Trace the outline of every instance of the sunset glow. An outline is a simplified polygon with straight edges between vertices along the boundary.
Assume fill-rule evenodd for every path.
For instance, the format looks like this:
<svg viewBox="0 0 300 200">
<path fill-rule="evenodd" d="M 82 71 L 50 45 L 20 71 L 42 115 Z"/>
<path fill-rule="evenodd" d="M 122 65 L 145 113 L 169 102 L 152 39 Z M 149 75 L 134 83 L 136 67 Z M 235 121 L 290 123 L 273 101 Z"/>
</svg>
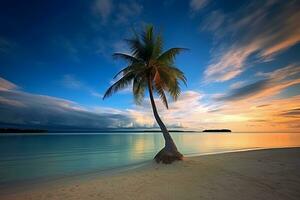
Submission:
<svg viewBox="0 0 300 200">
<path fill-rule="evenodd" d="M 138 29 L 148 23 L 153 24 L 164 36 L 166 48 L 173 45 L 190 49 L 177 57 L 176 64 L 187 76 L 187 87 L 182 85 L 182 94 L 176 103 L 170 100 L 170 109 L 165 109 L 160 101 L 156 99 L 161 116 L 169 128 L 182 128 L 194 130 L 225 128 L 238 132 L 299 132 L 300 128 L 300 25 L 300 8 L 299 1 L 233 1 L 228 2 L 202 1 L 181 1 L 165 0 L 153 13 L 154 5 L 146 1 L 122 1 L 96 0 L 92 1 L 69 1 L 65 2 L 53 1 L 47 3 L 28 1 L 15 4 L 8 1 L 0 3 L 0 127 L 19 127 L 58 130 L 80 129 L 91 130 L 110 128 L 157 128 L 147 94 L 142 105 L 135 105 L 129 88 L 114 96 L 108 101 L 101 100 L 106 89 L 112 82 L 111 78 L 126 64 L 110 57 L 113 52 L 130 52 L 123 39 L 131 36 L 133 29 Z"/>
</svg>

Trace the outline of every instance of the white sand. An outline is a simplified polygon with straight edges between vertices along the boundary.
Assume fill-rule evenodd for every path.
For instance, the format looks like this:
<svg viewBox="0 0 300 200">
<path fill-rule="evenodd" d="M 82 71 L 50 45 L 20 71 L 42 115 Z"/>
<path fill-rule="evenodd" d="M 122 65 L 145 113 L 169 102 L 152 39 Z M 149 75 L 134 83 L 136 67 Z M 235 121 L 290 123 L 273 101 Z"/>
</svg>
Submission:
<svg viewBox="0 0 300 200">
<path fill-rule="evenodd" d="M 181 200 L 218 199 L 231 200 L 248 199 L 255 200 L 262 199 L 266 200 L 285 199 L 300 200 L 300 148 L 294 148 L 292 149 L 284 149 L 262 150 L 211 155 L 188 158 L 184 161 L 170 165 L 166 165 L 151 163 L 146 167 L 105 177 L 98 176 L 94 178 L 70 181 L 66 181 L 46 186 L 41 186 L 25 191 L 0 197 L 1 200 L 27 200 L 31 199 L 36 200 L 73 200 L 77 199 L 88 200 L 101 200 L 112 199 L 133 200 L 137 199 L 146 200 L 158 200 L 162 199 Z"/>
</svg>

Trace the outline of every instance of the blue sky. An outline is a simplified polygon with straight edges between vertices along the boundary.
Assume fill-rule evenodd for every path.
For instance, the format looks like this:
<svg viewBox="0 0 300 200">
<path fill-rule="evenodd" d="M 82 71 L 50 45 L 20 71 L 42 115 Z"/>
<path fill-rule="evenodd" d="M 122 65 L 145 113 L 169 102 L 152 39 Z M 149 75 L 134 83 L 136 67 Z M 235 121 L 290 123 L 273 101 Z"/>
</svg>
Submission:
<svg viewBox="0 0 300 200">
<path fill-rule="evenodd" d="M 298 11 L 300 6 L 298 1 L 221 1 L 199 0 L 182 1 L 178 0 L 152 1 L 118 0 L 65 1 L 32 1 L 1 1 L 0 6 L 0 87 L 0 108 L 4 114 L 0 118 L 0 122 L 3 126 L 72 127 L 90 128 L 121 127 L 151 127 L 155 126 L 147 98 L 142 106 L 135 106 L 129 88 L 105 101 L 100 98 L 112 81 L 112 76 L 126 64 L 113 60 L 111 56 L 113 52 L 129 52 L 123 39 L 131 36 L 133 28 L 139 30 L 148 23 L 153 24 L 158 32 L 162 32 L 165 40 L 165 48 L 176 47 L 185 47 L 190 50 L 177 57 L 176 64 L 187 75 L 188 87 L 183 87 L 182 97 L 178 102 L 174 102 L 169 110 L 159 109 L 169 127 L 182 127 L 198 129 L 205 128 L 231 128 L 238 131 L 258 131 L 265 128 L 271 131 L 295 131 L 299 126 L 299 101 L 300 87 L 299 68 L 300 32 L 299 27 L 300 15 Z M 58 121 L 56 117 L 67 114 Z M 87 121 L 78 125 L 77 121 Z"/>
</svg>

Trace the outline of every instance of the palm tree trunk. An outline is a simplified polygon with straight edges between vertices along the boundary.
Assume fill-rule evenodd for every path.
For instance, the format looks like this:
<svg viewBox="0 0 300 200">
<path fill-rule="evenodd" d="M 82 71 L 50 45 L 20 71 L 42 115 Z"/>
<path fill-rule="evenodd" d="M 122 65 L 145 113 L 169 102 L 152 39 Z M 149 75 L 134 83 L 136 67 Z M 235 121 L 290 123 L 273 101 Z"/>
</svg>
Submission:
<svg viewBox="0 0 300 200">
<path fill-rule="evenodd" d="M 171 163 L 176 160 L 182 160 L 183 156 L 177 149 L 177 148 L 174 142 L 165 125 L 158 114 L 153 95 L 152 81 L 149 78 L 148 82 L 148 86 L 150 99 L 153 112 L 155 118 L 162 132 L 165 142 L 165 146 L 155 157 L 156 162 L 158 162 L 158 164 L 161 160 L 162 162 L 167 164 Z"/>
</svg>

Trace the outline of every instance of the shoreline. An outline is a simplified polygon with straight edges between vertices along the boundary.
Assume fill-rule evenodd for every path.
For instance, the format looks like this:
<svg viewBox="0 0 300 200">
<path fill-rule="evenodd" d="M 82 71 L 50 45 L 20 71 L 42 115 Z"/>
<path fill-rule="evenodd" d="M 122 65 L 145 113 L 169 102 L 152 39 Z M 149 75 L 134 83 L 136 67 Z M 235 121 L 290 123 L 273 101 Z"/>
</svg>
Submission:
<svg viewBox="0 0 300 200">
<path fill-rule="evenodd" d="M 235 152 L 227 152 L 223 153 L 188 157 L 182 162 L 177 162 L 170 165 L 155 164 L 154 162 L 150 162 L 134 169 L 124 170 L 107 175 L 92 174 L 67 178 L 52 183 L 39 185 L 22 191 L 14 191 L 14 194 L 0 194 L 1 199 L 7 200 L 30 199 L 34 200 L 37 199 L 85 199 L 89 200 L 96 199 L 170 199 L 183 199 L 183 194 L 189 199 L 210 199 L 210 197 L 217 197 L 213 190 L 217 190 L 224 195 L 229 195 L 227 199 L 234 198 L 239 199 L 243 198 L 244 193 L 249 193 L 249 199 L 269 199 L 277 197 L 280 199 L 299 199 L 300 193 L 296 188 L 300 188 L 300 172 L 298 172 L 300 167 L 300 147 L 293 148 L 258 149 Z M 143 190 L 144 197 L 139 195 L 136 191 Z M 283 187 L 284 191 L 278 193 L 278 190 Z M 254 192 L 254 190 L 262 190 L 259 192 Z M 187 191 L 183 188 L 187 187 Z"/>
<path fill-rule="evenodd" d="M 12 182 L 0 184 L 0 195 L 7 194 L 11 192 L 28 191 L 31 187 L 40 186 L 50 186 L 57 183 L 59 184 L 76 180 L 83 180 L 88 179 L 92 176 L 99 178 L 107 177 L 122 173 L 126 173 L 136 169 L 139 169 L 144 167 L 148 167 L 153 164 L 156 164 L 153 159 L 144 161 L 123 166 L 118 166 L 113 168 L 98 170 L 84 172 L 57 176 L 40 178 L 15 182 Z M 197 157 L 212 155 L 218 155 L 230 153 L 241 152 L 255 151 L 260 150 L 277 149 L 296 148 L 300 148 L 300 146 L 296 146 L 294 147 L 268 148 L 255 147 L 253 148 L 244 148 L 232 150 L 220 151 L 216 152 L 198 153 L 184 155 L 184 158 L 187 159 Z"/>
</svg>

